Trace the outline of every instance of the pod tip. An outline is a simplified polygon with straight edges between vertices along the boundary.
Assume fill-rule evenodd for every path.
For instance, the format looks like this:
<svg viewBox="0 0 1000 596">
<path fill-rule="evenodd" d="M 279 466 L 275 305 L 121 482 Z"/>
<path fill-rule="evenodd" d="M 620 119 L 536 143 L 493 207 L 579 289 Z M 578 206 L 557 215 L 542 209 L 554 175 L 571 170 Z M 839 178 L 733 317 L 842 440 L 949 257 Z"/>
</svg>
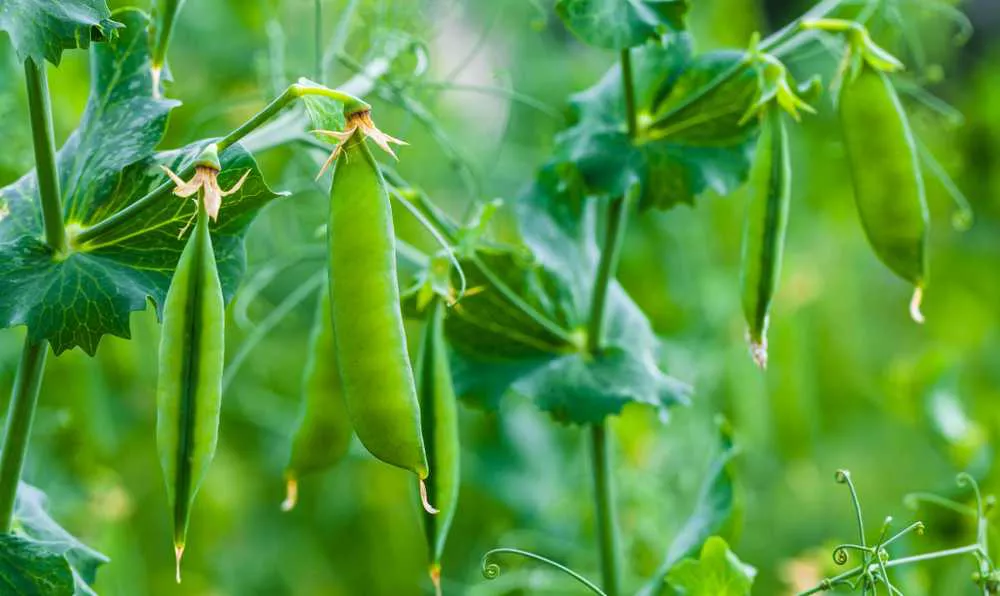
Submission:
<svg viewBox="0 0 1000 596">
<path fill-rule="evenodd" d="M 921 324 L 925 323 L 925 318 L 921 310 L 921 306 L 923 295 L 923 289 L 921 286 L 917 286 L 911 299 L 909 308 L 911 317 L 916 323 Z"/>
<path fill-rule="evenodd" d="M 184 551 L 184 544 L 177 543 L 179 544 L 175 544 L 175 552 L 176 574 L 176 581 L 179 585 L 181 582 L 181 563 Z"/>
<path fill-rule="evenodd" d="M 426 512 L 432 515 L 435 515 L 439 513 L 438 509 L 434 508 L 429 502 L 428 497 L 426 483 L 424 479 L 420 479 L 419 482 L 421 502 L 423 507 Z"/>
<path fill-rule="evenodd" d="M 434 587 L 436 596 L 442 596 L 441 577 L 441 568 L 439 563 L 430 564 L 429 571 L 429 577 Z"/>
<path fill-rule="evenodd" d="M 754 362 L 761 370 L 766 370 L 768 359 L 768 348 L 766 335 L 762 333 L 757 338 L 748 330 L 746 338 L 749 345 L 750 352 Z"/>
<path fill-rule="evenodd" d="M 288 512 L 295 508 L 298 498 L 298 485 L 297 478 L 289 474 L 286 481 L 286 496 L 281 505 L 281 510 L 284 512 Z"/>
<path fill-rule="evenodd" d="M 152 91 L 154 99 L 161 99 L 161 90 L 160 92 L 162 67 L 159 65 L 153 65 L 151 69 L 152 83 Z"/>
</svg>

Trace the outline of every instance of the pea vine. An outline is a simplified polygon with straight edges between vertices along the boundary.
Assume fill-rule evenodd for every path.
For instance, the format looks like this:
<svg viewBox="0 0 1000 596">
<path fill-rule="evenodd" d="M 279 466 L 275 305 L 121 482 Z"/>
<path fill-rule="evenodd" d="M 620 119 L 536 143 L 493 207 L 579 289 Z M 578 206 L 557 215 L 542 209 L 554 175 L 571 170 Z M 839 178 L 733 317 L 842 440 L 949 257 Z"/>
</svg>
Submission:
<svg viewBox="0 0 1000 596">
<path fill-rule="evenodd" d="M 637 584 L 639 596 L 676 592 L 694 595 L 748 595 L 757 572 L 730 549 L 738 496 L 733 429 L 720 418 L 715 451 L 694 507 L 651 577 L 634 578 L 618 529 L 614 418 L 631 403 L 646 406 L 664 420 L 673 408 L 691 403 L 694 389 L 666 370 L 653 324 L 616 277 L 630 219 L 751 186 L 742 251 L 742 297 L 750 354 L 761 369 L 768 364 L 768 324 L 777 291 L 793 189 L 791 129 L 832 104 L 839 115 L 862 228 L 877 258 L 913 289 L 908 311 L 922 323 L 921 300 L 928 287 L 926 172 L 941 181 L 957 202 L 956 228 L 972 222 L 968 202 L 912 130 L 902 97 L 932 104 L 932 95 L 900 76 L 914 40 L 886 34 L 903 19 L 878 0 L 824 0 L 770 35 L 755 34 L 742 48 L 699 53 L 687 27 L 687 0 L 556 0 L 555 13 L 581 42 L 608 52 L 615 62 L 594 85 L 570 98 L 571 122 L 555 137 L 553 153 L 518 197 L 482 202 L 478 180 L 428 110 L 390 68 L 401 57 L 417 57 L 412 79 L 420 79 L 427 56 L 419 39 L 398 34 L 369 62 L 345 54 L 343 29 L 325 49 L 323 4 L 314 0 L 312 79 L 275 83 L 276 98 L 222 137 L 196 138 L 173 150 L 159 150 L 173 108 L 171 81 L 184 70 L 166 59 L 183 0 L 155 0 L 151 17 L 138 8 L 110 11 L 103 0 L 19 1 L 0 11 L 0 22 L 24 68 L 36 168 L 0 192 L 0 327 L 27 327 L 0 452 L 0 579 L 15 585 L 57 585 L 53 594 L 92 593 L 97 569 L 107 558 L 85 549 L 47 518 L 34 490 L 20 481 L 47 357 L 78 347 L 94 356 L 104 334 L 130 338 L 129 316 L 152 302 L 162 323 L 158 377 L 157 440 L 171 508 L 178 581 L 195 497 L 218 443 L 222 399 L 258 342 L 302 302 L 319 295 L 302 378 L 302 408 L 285 470 L 285 512 L 296 507 L 301 476 L 333 468 L 346 456 L 353 435 L 374 458 L 413 473 L 428 549 L 428 579 L 443 594 L 445 548 L 461 487 L 458 400 L 490 412 L 508 395 L 525 396 L 556 422 L 578 426 L 587 438 L 599 583 L 546 556 L 513 547 L 492 548 L 481 559 L 485 578 L 500 577 L 499 556 L 513 556 L 544 565 L 596 595 L 620 596 Z M 971 555 L 978 568 L 973 580 L 985 595 L 1000 592 L 1000 575 L 988 553 L 987 518 L 993 506 L 969 474 L 957 480 L 975 493 L 976 508 L 924 494 L 911 497 L 969 514 L 976 520 L 975 543 L 896 559 L 891 555 L 903 539 L 925 531 L 920 521 L 892 533 L 888 517 L 871 543 L 851 475 L 841 470 L 835 480 L 849 488 L 859 539 L 833 549 L 835 564 L 858 563 L 799 595 L 842 589 L 901 594 L 889 570 L 934 559 Z M 254 156 L 279 147 L 289 148 L 316 173 L 311 187 L 328 192 L 330 207 L 322 245 L 306 241 L 239 285 L 247 270 L 244 239 L 261 209 L 288 194 L 270 189 Z M 462 217 L 451 215 L 386 161 L 406 142 L 377 127 L 373 103 L 410 114 L 454 166 L 471 204 Z M 89 102 L 75 133 L 56 151 L 45 61 L 57 67 L 63 52 L 89 47 L 92 73 Z M 225 305 L 232 300 L 235 325 L 248 327 L 247 307 L 284 270 L 307 263 L 308 275 L 225 361 Z M 436 246 L 427 252 L 397 237 L 392 210 L 401 207 L 432 235 Z M 490 222 L 501 208 L 514 214 L 519 239 L 498 241 Z M 332 61 L 357 74 L 334 88 L 323 83 Z M 544 111 L 552 109 L 512 90 L 477 88 Z M 420 324 L 420 342 L 407 342 L 404 317 Z M 960 13 L 937 6 L 965 35 L 968 23 Z M 874 155 L 888 164 L 880 173 L 864 167 Z M 823 67 L 800 59 L 819 53 Z"/>
<path fill-rule="evenodd" d="M 972 579 L 980 588 L 984 596 L 999 593 L 998 572 L 989 554 L 988 543 L 988 517 L 995 504 L 993 497 L 984 500 L 975 478 L 962 472 L 956 479 L 958 486 L 972 489 L 976 507 L 971 510 L 966 506 L 952 500 L 934 495 L 918 494 L 908 495 L 907 500 L 912 504 L 926 502 L 970 515 L 975 520 L 976 542 L 962 546 L 897 558 L 891 556 L 889 546 L 910 534 L 922 535 L 925 530 L 924 523 L 916 521 L 890 535 L 889 531 L 893 520 L 891 516 L 885 518 L 875 543 L 867 543 L 861 504 L 850 473 L 846 470 L 838 470 L 835 475 L 836 483 L 848 486 L 858 531 L 858 542 L 838 545 L 833 552 L 833 560 L 838 565 L 848 564 L 852 554 L 861 559 L 856 566 L 833 577 L 824 579 L 815 587 L 799 593 L 799 596 L 808 596 L 845 587 L 852 591 L 877 594 L 881 584 L 890 595 L 902 594 L 901 590 L 894 586 L 889 575 L 890 569 L 942 558 L 970 556 L 975 560 L 977 570 Z"/>
</svg>

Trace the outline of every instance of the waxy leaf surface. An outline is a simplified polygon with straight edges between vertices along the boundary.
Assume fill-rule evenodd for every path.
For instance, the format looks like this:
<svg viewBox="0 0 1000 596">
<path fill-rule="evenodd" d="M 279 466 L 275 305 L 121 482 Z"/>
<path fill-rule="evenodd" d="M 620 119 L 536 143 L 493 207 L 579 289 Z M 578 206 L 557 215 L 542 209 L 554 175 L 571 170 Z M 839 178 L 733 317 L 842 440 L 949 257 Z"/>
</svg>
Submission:
<svg viewBox="0 0 1000 596">
<path fill-rule="evenodd" d="M 0 204 L 8 213 L 0 222 L 0 328 L 25 324 L 32 339 L 49 341 L 56 353 L 79 346 L 93 355 L 104 333 L 129 338 L 129 313 L 145 309 L 149 298 L 161 305 L 186 238 L 180 236 L 194 212 L 194 203 L 168 193 L 148 207 L 62 256 L 53 254 L 44 242 L 35 172 L 0 190 Z M 167 180 L 159 165 L 179 171 L 194 160 L 208 139 L 172 152 L 154 152 L 166 129 L 168 113 L 178 103 L 152 97 L 146 15 L 136 10 L 115 12 L 115 18 L 127 26 L 116 39 L 93 47 L 91 93 L 80 125 L 57 154 L 65 221 L 71 236 L 130 205 Z M 243 237 L 257 210 L 278 196 L 267 187 L 252 156 L 236 144 L 223 153 L 220 186 L 228 189 L 248 168 L 252 172 L 239 192 L 226 198 L 212 232 L 224 290 L 231 298 L 245 268 Z"/>
</svg>

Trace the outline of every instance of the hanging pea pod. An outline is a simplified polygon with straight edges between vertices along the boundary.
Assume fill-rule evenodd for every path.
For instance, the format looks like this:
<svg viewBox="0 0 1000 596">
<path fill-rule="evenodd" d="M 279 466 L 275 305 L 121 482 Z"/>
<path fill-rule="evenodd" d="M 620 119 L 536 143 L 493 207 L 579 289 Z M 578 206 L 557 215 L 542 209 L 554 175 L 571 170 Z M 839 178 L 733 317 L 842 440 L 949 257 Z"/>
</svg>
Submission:
<svg viewBox="0 0 1000 596">
<path fill-rule="evenodd" d="M 747 211 L 743 236 L 741 282 L 742 288 L 742 305 L 748 328 L 747 334 L 754 360 L 762 369 L 767 367 L 767 331 L 771 302 L 778 286 L 790 200 L 791 174 L 787 132 L 782 111 L 772 104 L 765 112 L 765 124 L 758 146 L 753 174 L 751 181 L 753 192 Z"/>
<path fill-rule="evenodd" d="M 336 161 L 331 189 L 328 233 L 330 298 L 336 348 L 346 404 L 355 432 L 368 451 L 383 462 L 414 472 L 422 482 L 428 474 L 415 382 L 408 354 L 400 307 L 395 255 L 395 239 L 388 193 L 385 182 L 365 140 L 369 136 L 382 146 L 392 138 L 375 129 L 368 111 L 349 115 L 347 129 L 341 133 L 330 133 L 342 141 L 330 158 Z M 425 497 L 425 508 L 432 509 Z"/>
<path fill-rule="evenodd" d="M 173 32 L 174 25 L 185 0 L 154 0 L 150 28 L 150 36 L 152 43 L 152 71 L 154 96 L 159 96 L 160 92 L 161 77 L 166 73 L 166 79 L 170 81 L 169 69 L 166 63 L 166 55 Z"/>
<path fill-rule="evenodd" d="M 923 322 L 919 304 L 928 279 L 926 250 L 928 217 L 924 188 L 917 152 L 908 120 L 895 90 L 885 74 L 864 62 L 855 78 L 845 81 L 841 90 L 839 105 L 844 140 L 851 171 L 856 202 L 865 233 L 878 258 L 899 276 L 916 286 L 910 309 L 914 321 Z"/>
<path fill-rule="evenodd" d="M 303 399 L 301 414 L 293 439 L 290 458 L 285 474 L 287 486 L 287 496 L 281 508 L 287 512 L 296 505 L 298 490 L 298 481 L 303 475 L 320 471 L 333 466 L 345 456 L 350 445 L 352 431 L 346 408 L 335 350 L 328 287 L 325 287 L 318 302 L 314 325 L 309 343 L 309 355 L 305 367 L 302 387 Z"/>
<path fill-rule="evenodd" d="M 180 582 L 180 562 L 184 550 L 191 506 L 216 449 L 221 403 L 221 384 L 224 362 L 224 301 L 209 230 L 209 218 L 202 189 L 199 195 L 195 227 L 183 251 L 166 296 L 163 311 L 163 326 L 159 351 L 157 438 L 158 451 L 166 482 L 169 505 L 173 513 L 173 536 L 177 562 L 177 581 Z"/>
<path fill-rule="evenodd" d="M 428 459 L 435 473 L 428 478 L 426 491 L 429 500 L 437 506 L 440 513 L 424 515 L 424 525 L 430 559 L 429 574 L 438 594 L 440 594 L 441 561 L 448 534 L 457 506 L 460 476 L 459 461 L 459 436 L 457 403 L 452 380 L 444 334 L 445 304 L 440 296 L 430 302 L 416 369 L 423 433 Z"/>
</svg>

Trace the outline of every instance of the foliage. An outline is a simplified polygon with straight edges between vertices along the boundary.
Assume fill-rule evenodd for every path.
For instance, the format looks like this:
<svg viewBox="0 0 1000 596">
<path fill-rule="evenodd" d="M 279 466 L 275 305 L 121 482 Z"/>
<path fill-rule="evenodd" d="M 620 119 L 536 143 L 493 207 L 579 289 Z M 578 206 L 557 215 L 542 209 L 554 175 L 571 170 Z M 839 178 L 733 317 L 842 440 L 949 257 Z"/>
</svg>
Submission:
<svg viewBox="0 0 1000 596">
<path fill-rule="evenodd" d="M 148 16 L 124 2 L 10 0 L 0 11 L 0 107 L 0 129 L 10 148 L 0 159 L 0 328 L 26 326 L 23 339 L 52 347 L 24 474 L 53 495 L 59 517 L 114 560 L 113 564 L 51 520 L 42 491 L 20 484 L 11 535 L 0 535 L 0 585 L 28 594 L 172 594 L 173 564 L 164 554 L 166 506 L 153 461 L 151 391 L 158 319 L 195 206 L 173 194 L 161 165 L 189 178 L 197 155 L 211 142 L 220 142 L 222 189 L 250 173 L 240 191 L 226 199 L 211 232 L 229 312 L 222 440 L 193 516 L 184 593 L 415 593 L 426 561 L 408 479 L 377 465 L 356 442 L 334 471 L 303 480 L 300 507 L 283 517 L 276 513 L 317 287 L 324 275 L 327 176 L 313 180 L 332 147 L 314 130 L 343 131 L 345 106 L 371 105 L 378 127 L 409 142 L 398 163 L 380 162 L 392 198 L 408 337 L 415 338 L 434 294 L 450 302 L 445 327 L 456 393 L 461 397 L 462 480 L 458 505 L 438 579 L 445 594 L 627 593 L 740 594 L 853 588 L 908 593 L 991 593 L 997 580 L 987 549 L 989 503 L 971 478 L 994 490 L 991 456 L 995 431 L 995 255 L 996 210 L 976 197 L 992 197 L 996 77 L 974 64 L 989 44 L 954 49 L 943 23 L 968 25 L 950 3 L 823 0 L 803 14 L 768 4 L 773 34 L 761 38 L 754 5 L 734 0 L 557 0 L 551 10 L 541 2 L 465 3 L 392 0 L 185 4 L 172 37 L 170 85 L 159 89 L 152 69 Z M 903 326 L 900 285 L 870 257 L 853 210 L 834 114 L 838 89 L 862 68 L 896 69 L 901 61 L 909 70 L 888 77 L 912 126 L 935 222 L 948 194 L 968 222 L 967 188 L 978 209 L 976 226 L 961 238 L 936 225 L 927 239 L 933 265 L 925 329 Z M 788 248 L 772 312 L 772 371 L 752 371 L 742 345 L 737 265 L 744 206 L 764 115 L 775 109 L 789 113 L 793 183 Z M 857 500 L 859 532 L 858 565 L 844 571 L 808 550 L 839 534 L 839 510 L 818 476 L 847 462 L 881 484 L 865 489 L 879 509 L 898 502 L 901 491 L 967 470 L 974 473 L 937 500 L 949 510 L 927 520 L 929 548 L 916 548 L 909 534 L 865 536 Z M 19 81 L 23 61 L 49 61 L 56 140 L 64 140 L 55 161 L 68 250 L 49 248 L 44 159 L 26 175 L 32 131 Z M 490 550 L 531 559 L 485 583 L 478 576 L 478 557 L 496 544 L 523 546 Z M 610 476 L 618 522 L 595 512 L 585 468 Z M 610 438 L 610 459 L 582 461 L 580 436 L 599 428 Z M 0 341 L 5 383 L 12 383 L 19 331 Z M 968 108 L 969 133 L 942 126 L 956 112 L 931 91 Z M 942 84 L 940 67 L 960 58 L 970 65 Z M 971 524 L 977 541 L 967 544 L 956 536 Z M 621 544 L 606 533 L 618 523 Z M 729 421 L 710 428 L 720 411 Z"/>
</svg>

